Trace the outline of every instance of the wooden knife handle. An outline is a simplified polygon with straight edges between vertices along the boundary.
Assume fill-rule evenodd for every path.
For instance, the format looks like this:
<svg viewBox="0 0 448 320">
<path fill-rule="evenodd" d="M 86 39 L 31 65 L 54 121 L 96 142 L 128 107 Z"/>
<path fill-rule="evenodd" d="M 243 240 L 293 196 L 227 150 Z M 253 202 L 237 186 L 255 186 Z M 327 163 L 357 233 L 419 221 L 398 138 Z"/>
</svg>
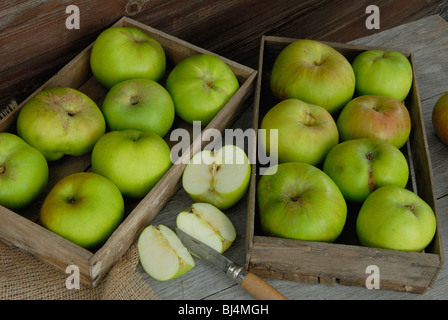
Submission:
<svg viewBox="0 0 448 320">
<path fill-rule="evenodd" d="M 241 282 L 241 287 L 244 289 L 254 297 L 259 300 L 287 300 L 287 298 L 285 297 L 261 278 L 258 276 L 250 272 L 248 272 Z"/>
</svg>

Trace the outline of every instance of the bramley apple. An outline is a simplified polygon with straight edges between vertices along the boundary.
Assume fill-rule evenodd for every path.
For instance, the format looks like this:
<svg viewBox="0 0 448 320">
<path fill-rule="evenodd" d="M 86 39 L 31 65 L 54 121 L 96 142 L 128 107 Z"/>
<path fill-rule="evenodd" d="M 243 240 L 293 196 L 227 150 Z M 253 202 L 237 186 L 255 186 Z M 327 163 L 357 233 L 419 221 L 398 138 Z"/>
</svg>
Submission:
<svg viewBox="0 0 448 320">
<path fill-rule="evenodd" d="M 140 235 L 137 243 L 137 247 L 140 261 L 143 268 L 150 276 L 159 281 L 166 281 L 180 276 L 193 268 L 195 263 L 193 258 L 186 247 L 182 243 L 175 232 L 164 225 L 153 226 L 149 224 Z"/>
<path fill-rule="evenodd" d="M 19 137 L 11 133 L 3 132 L 0 135 L 0 205 L 4 206 L 12 210 L 17 210 L 26 206 L 38 196 L 42 193 L 47 184 L 49 171 L 47 162 L 42 153 L 29 145 Z"/>
<path fill-rule="evenodd" d="M 274 63 L 270 80 L 271 91 L 276 98 L 282 100 L 289 98 L 296 98 L 311 104 L 319 105 L 328 111 L 333 114 L 340 110 L 353 96 L 355 89 L 355 75 L 351 65 L 343 55 L 333 48 L 321 42 L 313 40 L 301 39 L 303 40 L 297 40 L 286 46 L 279 54 Z"/>
<path fill-rule="evenodd" d="M 166 83 L 166 87 L 173 99 L 176 112 L 184 121 L 191 124 L 195 121 L 200 121 L 203 126 L 207 125 L 213 118 L 225 105 L 236 92 L 239 88 L 239 83 L 231 68 L 223 61 L 219 57 L 209 54 L 198 54 L 189 57 L 178 63 L 169 74 Z"/>
<path fill-rule="evenodd" d="M 444 144 L 448 145 L 448 92 L 444 93 L 437 101 L 433 109 L 432 114 L 432 123 L 436 134 Z"/>
<path fill-rule="evenodd" d="M 361 245 L 365 246 L 408 251 L 422 251 L 432 240 L 436 231 L 436 220 L 435 215 L 431 207 L 421 198 L 416 194 L 409 190 L 396 186 L 391 185 L 382 187 L 373 192 L 364 202 L 359 212 L 356 223 L 356 229 Z"/>
<path fill-rule="evenodd" d="M 289 162 L 271 167 L 267 170 L 277 170 L 275 174 L 265 174 L 260 178 L 257 188 L 257 200 L 261 226 L 264 233 L 271 236 L 303 240 L 327 242 L 334 242 L 342 231 L 345 224 L 347 213 L 347 204 L 341 192 L 328 175 L 316 167 L 305 163 Z"/>
<path fill-rule="evenodd" d="M 42 90 L 33 97 L 24 105 L 19 114 L 17 121 L 17 134 L 32 146 L 41 151 L 48 161 L 53 161 L 61 158 L 65 155 L 79 156 L 90 152 L 97 141 L 105 132 L 106 126 L 105 120 L 101 111 L 93 100 L 83 93 L 73 88 L 57 87 Z"/>
<path fill-rule="evenodd" d="M 212 248 L 221 253 L 228 249 L 236 238 L 236 231 L 231 221 L 227 216 L 227 215 L 213 205 L 206 203 L 194 203 L 187 209 L 179 213 L 176 219 L 176 226 L 184 232 L 197 239 Z"/>
<path fill-rule="evenodd" d="M 277 158 L 280 163 L 285 162 L 303 162 L 315 165 L 321 164 L 329 150 L 339 142 L 339 133 L 335 122 L 330 113 L 320 106 L 309 104 L 297 99 L 287 99 L 280 102 L 270 109 L 263 118 L 260 127 L 260 134 L 261 144 L 268 154 Z M 277 129 L 278 139 L 271 139 L 270 135 L 272 129 Z"/>
<path fill-rule="evenodd" d="M 123 195 L 133 198 L 140 198 L 147 194 L 162 177 L 171 166 L 170 149 L 165 140 L 155 133 L 141 131 L 130 129 L 109 132 L 99 139 L 92 152 L 91 161 L 93 172 L 103 175 L 115 183 Z"/>
<path fill-rule="evenodd" d="M 144 78 L 159 81 L 164 75 L 166 67 L 166 56 L 163 48 L 159 42 L 142 31 L 138 29 L 130 27 L 110 27 L 102 32 L 95 41 L 92 48 L 90 59 L 90 64 L 92 72 L 96 79 L 107 88 L 111 88 L 114 85 L 122 81 L 131 79 Z"/>
<path fill-rule="evenodd" d="M 108 179 L 100 175 L 90 172 L 79 172 L 67 176 L 58 181 L 46 197 L 40 211 L 39 220 L 40 224 L 50 230 L 66 239 L 71 241 L 78 245 L 88 249 L 94 249 L 105 242 L 122 221 L 124 213 L 124 200 L 118 188 Z"/>
<path fill-rule="evenodd" d="M 352 64 L 356 79 L 356 90 L 358 95 L 379 95 L 391 97 L 403 102 L 411 89 L 413 77 L 413 70 L 408 58 L 401 53 L 395 51 L 373 50 L 367 50 L 358 55 L 354 60 Z"/>
<path fill-rule="evenodd" d="M 115 130 L 134 129 L 144 131 L 151 131 L 163 137 L 169 130 L 174 122 L 175 114 L 174 105 L 171 97 L 164 87 L 155 81 L 147 79 L 131 79 L 119 83 L 113 86 L 107 94 L 103 103 L 102 110 L 108 126 L 110 130 Z"/>
<path fill-rule="evenodd" d="M 385 185 L 396 185 L 402 187 L 406 186 L 409 176 L 409 170 L 407 160 L 400 150 L 388 143 L 378 139 L 365 138 L 361 139 L 349 140 L 341 143 L 332 148 L 326 157 L 323 166 L 323 171 L 330 176 L 337 185 L 346 199 L 357 202 L 362 202 L 375 190 Z"/>
<path fill-rule="evenodd" d="M 182 185 L 187 194 L 196 202 L 204 202 L 212 204 L 222 211 L 236 204 L 245 194 L 248 188 L 251 174 L 251 166 L 244 150 L 234 145 L 226 145 L 216 151 L 210 150 L 204 150 L 195 154 L 185 168 L 182 178 Z"/>
<path fill-rule="evenodd" d="M 377 138 L 390 143 L 399 149 L 406 144 L 411 130 L 411 120 L 409 112 L 405 105 L 396 99 L 384 96 L 367 95 L 358 97 L 350 101 L 343 109 L 338 117 L 337 124 L 341 141 L 363 138 Z"/>
</svg>

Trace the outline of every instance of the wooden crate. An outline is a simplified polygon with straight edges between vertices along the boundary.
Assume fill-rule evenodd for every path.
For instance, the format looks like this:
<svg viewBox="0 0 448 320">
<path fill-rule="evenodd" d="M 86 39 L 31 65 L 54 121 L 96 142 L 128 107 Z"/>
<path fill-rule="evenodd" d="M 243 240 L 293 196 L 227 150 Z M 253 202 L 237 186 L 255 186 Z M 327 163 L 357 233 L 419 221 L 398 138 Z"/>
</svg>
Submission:
<svg viewBox="0 0 448 320">
<path fill-rule="evenodd" d="M 49 163 L 50 173 L 48 186 L 44 193 L 23 211 L 16 213 L 0 205 L 0 240 L 12 244 L 65 272 L 67 265 L 75 265 L 79 267 L 82 283 L 94 286 L 102 279 L 110 268 L 124 253 L 138 237 L 142 231 L 165 205 L 178 189 L 185 164 L 173 165 L 153 189 L 141 200 L 125 200 L 125 219 L 103 246 L 94 252 L 82 248 L 44 228 L 38 222 L 38 212 L 45 196 L 55 183 L 68 174 L 89 170 L 90 164 L 90 154 L 79 157 L 64 156 L 61 160 Z M 15 132 L 15 121 L 22 106 L 33 96 L 42 89 L 58 86 L 63 86 L 75 88 L 83 92 L 93 99 L 100 108 L 107 90 L 92 76 L 89 61 L 92 43 L 48 81 L 10 113 L 0 117 L 0 132 L 5 131 Z M 231 67 L 240 84 L 240 88 L 224 107 L 203 131 L 209 128 L 214 128 L 221 131 L 231 126 L 253 95 L 257 71 L 224 58 L 219 57 Z M 203 53 L 213 53 L 188 43 L 129 18 L 123 17 L 113 26 L 135 27 L 159 41 L 165 51 L 167 58 L 167 75 L 172 67 L 188 56 Z M 191 141 L 190 150 L 192 155 L 202 148 L 209 137 L 205 137 Z M 176 118 L 172 129 L 184 128 L 192 132 L 192 126 Z M 165 137 L 170 147 L 176 142 L 169 142 L 169 132 Z"/>
<path fill-rule="evenodd" d="M 371 265 L 376 265 L 380 272 L 380 289 L 424 293 L 431 286 L 443 264 L 443 253 L 440 232 L 440 222 L 433 190 L 432 171 L 420 106 L 420 101 L 415 72 L 412 88 L 405 102 L 410 112 L 412 129 L 408 144 L 401 149 L 407 157 L 410 168 L 411 178 L 407 188 L 414 191 L 432 207 L 437 217 L 437 231 L 432 243 L 422 252 L 410 252 L 362 247 L 357 240 L 355 228 L 357 209 L 350 204 L 346 225 L 340 237 L 333 243 L 326 243 L 277 238 L 263 235 L 260 229 L 256 199 L 256 187 L 260 177 L 257 171 L 259 164 L 253 164 L 252 177 L 248 200 L 246 235 L 246 267 L 264 278 L 288 280 L 316 284 L 337 284 L 365 287 L 367 278 L 371 273 L 365 269 Z M 267 111 L 276 104 L 269 87 L 270 72 L 277 56 L 284 47 L 297 39 L 264 36 L 261 41 L 258 76 L 255 95 L 253 126 L 257 130 Z M 350 63 L 360 52 L 375 48 L 369 47 L 325 42 L 346 56 Z M 414 68 L 412 52 L 401 52 L 407 56 Z"/>
</svg>

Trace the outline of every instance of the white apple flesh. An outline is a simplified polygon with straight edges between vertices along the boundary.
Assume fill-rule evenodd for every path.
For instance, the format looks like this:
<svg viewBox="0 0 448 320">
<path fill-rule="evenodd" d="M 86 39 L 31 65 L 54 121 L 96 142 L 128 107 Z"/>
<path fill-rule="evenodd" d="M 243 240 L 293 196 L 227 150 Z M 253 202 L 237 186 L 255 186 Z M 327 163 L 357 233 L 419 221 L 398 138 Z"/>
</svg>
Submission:
<svg viewBox="0 0 448 320">
<path fill-rule="evenodd" d="M 180 276 L 193 268 L 195 264 L 192 256 L 179 239 L 174 231 L 163 225 L 156 226 L 150 225 L 143 230 L 138 240 L 137 247 L 141 264 L 144 270 L 153 278 L 160 281 L 166 281 Z"/>
<path fill-rule="evenodd" d="M 247 190 L 250 179 L 251 169 L 247 155 L 241 148 L 233 145 L 226 145 L 215 152 L 208 150 L 201 151 L 193 156 L 190 162 L 185 169 L 182 180 L 183 187 L 189 196 L 196 202 L 204 202 L 212 204 L 222 211 L 234 205 L 243 197 Z"/>
<path fill-rule="evenodd" d="M 195 203 L 187 209 L 179 213 L 176 220 L 176 224 L 178 228 L 187 234 L 202 242 L 212 248 L 221 253 L 228 249 L 236 238 L 236 231 L 230 219 L 221 211 L 212 205 L 207 203 Z"/>
</svg>

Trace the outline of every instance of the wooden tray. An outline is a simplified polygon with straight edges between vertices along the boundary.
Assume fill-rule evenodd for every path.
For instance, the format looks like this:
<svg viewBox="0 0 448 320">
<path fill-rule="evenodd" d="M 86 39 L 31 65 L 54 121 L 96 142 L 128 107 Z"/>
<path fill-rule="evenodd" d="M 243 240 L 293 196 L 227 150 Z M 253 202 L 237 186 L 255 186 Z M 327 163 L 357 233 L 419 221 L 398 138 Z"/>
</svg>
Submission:
<svg viewBox="0 0 448 320">
<path fill-rule="evenodd" d="M 402 150 L 407 157 L 410 168 L 410 181 L 407 188 L 415 192 L 430 205 L 436 214 L 437 224 L 436 234 L 431 244 L 422 252 L 408 252 L 364 247 L 360 246 L 356 236 L 355 227 L 357 208 L 349 208 L 347 222 L 342 234 L 335 243 L 326 243 L 286 239 L 264 236 L 259 228 L 258 211 L 256 203 L 256 188 L 259 178 L 257 170 L 259 164 L 253 164 L 252 177 L 248 199 L 246 222 L 246 267 L 264 278 L 289 280 L 315 284 L 338 284 L 365 287 L 370 271 L 366 272 L 367 266 L 374 265 L 380 269 L 380 289 L 424 293 L 431 286 L 443 264 L 443 253 L 440 232 L 440 222 L 433 190 L 432 171 L 420 105 L 420 101 L 415 72 L 411 91 L 405 101 L 410 113 L 412 124 L 411 134 L 408 143 Z M 264 36 L 261 41 L 258 76 L 255 95 L 253 126 L 257 130 L 265 114 L 276 102 L 271 93 L 269 85 L 270 73 L 276 57 L 285 46 L 298 39 Z M 362 51 L 373 49 L 385 49 L 366 46 L 352 45 L 325 42 L 346 56 L 350 62 Z M 414 60 L 411 52 L 402 52 L 410 61 L 414 70 Z"/>
<path fill-rule="evenodd" d="M 66 156 L 60 160 L 50 163 L 50 174 L 47 191 L 19 214 L 0 206 L 0 240 L 12 244 L 65 272 L 68 265 L 78 265 L 82 283 L 94 286 L 102 279 L 110 268 L 125 252 L 138 237 L 145 226 L 147 226 L 174 194 L 178 189 L 185 164 L 174 165 L 145 197 L 136 201 L 126 200 L 125 219 L 102 247 L 95 252 L 84 249 L 38 225 L 38 212 L 45 196 L 55 183 L 68 174 L 89 170 L 90 164 L 90 154 L 80 157 Z M 22 103 L 7 114 L 0 115 L 0 132 L 5 131 L 15 132 L 15 121 L 22 106 L 41 89 L 60 86 L 76 88 L 89 96 L 101 107 L 107 89 L 100 85 L 92 75 L 89 62 L 92 43 Z M 203 131 L 209 128 L 214 128 L 222 131 L 231 126 L 246 106 L 247 100 L 253 96 L 257 71 L 224 58 L 219 57 L 230 66 L 240 82 L 240 88 L 224 107 Z M 171 36 L 127 17 L 122 17 L 114 26 L 136 27 L 157 40 L 164 48 L 167 58 L 167 74 L 172 67 L 189 56 L 201 53 L 213 53 Z M 208 137 L 204 137 L 191 141 L 190 150 L 191 155 L 203 148 Z M 192 132 L 192 126 L 177 118 L 171 130 L 182 127 Z M 173 143 L 167 141 L 171 147 Z M 168 140 L 170 133 L 165 137 Z"/>
</svg>

